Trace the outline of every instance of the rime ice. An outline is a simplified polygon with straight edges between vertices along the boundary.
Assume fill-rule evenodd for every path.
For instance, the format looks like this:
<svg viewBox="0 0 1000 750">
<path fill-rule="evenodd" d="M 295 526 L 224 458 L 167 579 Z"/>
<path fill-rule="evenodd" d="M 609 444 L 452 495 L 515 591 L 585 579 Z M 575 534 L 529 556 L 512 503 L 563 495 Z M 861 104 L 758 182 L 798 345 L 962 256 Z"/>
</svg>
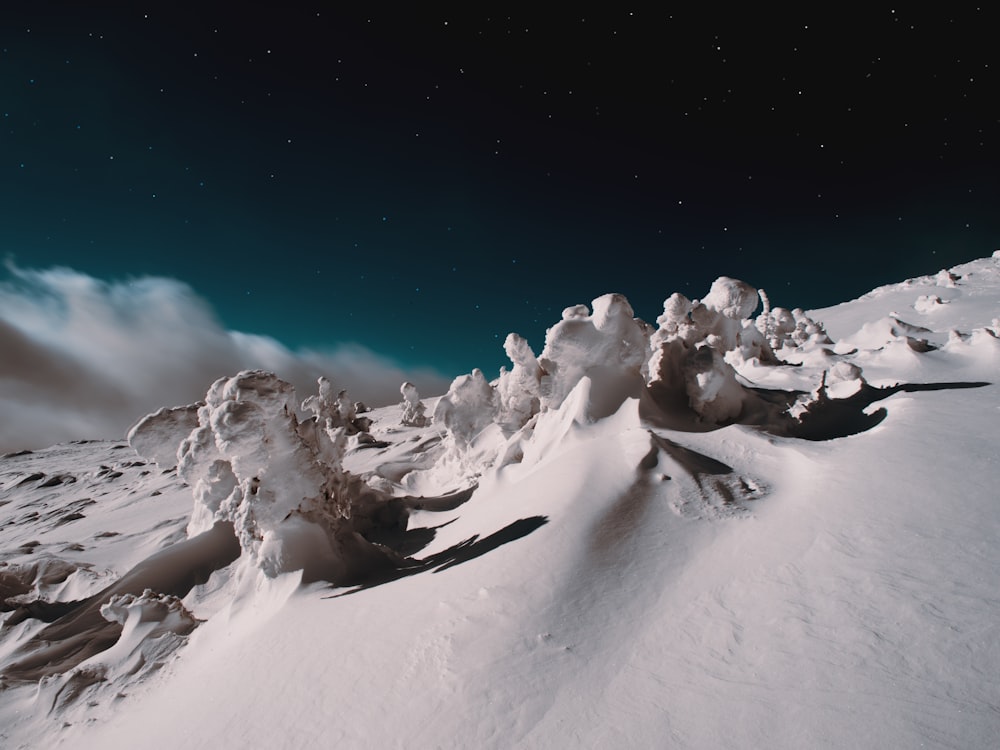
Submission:
<svg viewBox="0 0 1000 750">
<path fill-rule="evenodd" d="M 402 413 L 400 421 L 402 425 L 414 427 L 424 427 L 430 422 L 425 414 L 425 406 L 421 400 L 416 387 L 411 382 L 404 382 L 400 388 L 400 392 L 403 397 L 403 402 L 400 404 Z"/>
<path fill-rule="evenodd" d="M 180 471 L 158 470 L 114 444 L 68 445 L 0 460 L 0 522 L 9 541 L 0 564 L 2 689 L 0 741 L 15 746 L 109 747 L 152 736 L 158 744 L 231 745 L 249 736 L 273 746 L 330 733 L 328 715 L 302 706 L 351 705 L 337 716 L 336 739 L 353 746 L 396 746 L 404 726 L 412 745 L 560 744 L 569 726 L 581 743 L 654 746 L 670 735 L 682 747 L 855 744 L 859 735 L 876 744 L 987 746 L 996 733 L 990 691 L 1000 660 L 989 648 L 969 649 L 967 636 L 1000 619 L 993 588 L 1000 566 L 992 531 L 997 527 L 995 441 L 1000 329 L 996 308 L 1000 263 L 996 257 L 877 290 L 861 299 L 819 313 L 775 307 L 743 282 L 722 277 L 701 300 L 671 294 L 654 328 L 637 319 L 620 294 L 569 307 L 548 332 L 541 355 L 514 333 L 503 344 L 512 364 L 491 381 L 479 370 L 455 379 L 428 425 L 400 425 L 419 416 L 419 393 L 404 383 L 402 402 L 360 413 L 326 377 L 300 405 L 290 385 L 270 372 L 244 371 L 213 383 L 203 403 L 149 415 L 129 435 L 135 449 Z M 234 713 L 203 710 L 220 695 L 230 697 Z M 804 720 L 788 730 L 789 710 Z"/>
</svg>

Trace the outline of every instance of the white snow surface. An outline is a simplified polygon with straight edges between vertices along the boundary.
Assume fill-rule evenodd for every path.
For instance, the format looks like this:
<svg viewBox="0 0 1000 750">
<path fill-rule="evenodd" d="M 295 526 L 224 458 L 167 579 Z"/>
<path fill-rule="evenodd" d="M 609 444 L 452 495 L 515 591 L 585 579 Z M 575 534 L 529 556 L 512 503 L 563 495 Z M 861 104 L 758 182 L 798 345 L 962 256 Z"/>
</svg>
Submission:
<svg viewBox="0 0 1000 750">
<path fill-rule="evenodd" d="M 0 458 L 0 746 L 7 748 L 601 747 L 606 748 L 974 748 L 995 746 L 1000 725 L 1000 260 L 997 256 L 878 289 L 857 300 L 809 313 L 768 307 L 754 320 L 755 289 L 723 276 L 701 301 L 671 295 L 656 328 L 638 320 L 620 294 L 567 308 L 537 357 L 519 335 L 506 340 L 513 367 L 491 383 L 480 371 L 459 378 L 441 399 L 424 399 L 433 420 L 400 418 L 421 399 L 404 385 L 403 400 L 358 416 L 328 381 L 298 409 L 290 386 L 269 373 L 243 372 L 210 386 L 204 404 L 164 410 L 138 422 L 126 441 L 66 444 Z"/>
</svg>

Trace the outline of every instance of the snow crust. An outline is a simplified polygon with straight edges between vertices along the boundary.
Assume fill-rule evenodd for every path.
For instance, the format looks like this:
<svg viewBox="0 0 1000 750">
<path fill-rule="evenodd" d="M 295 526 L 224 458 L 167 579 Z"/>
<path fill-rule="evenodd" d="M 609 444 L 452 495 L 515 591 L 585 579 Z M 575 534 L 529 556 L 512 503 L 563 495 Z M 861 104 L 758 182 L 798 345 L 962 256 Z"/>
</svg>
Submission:
<svg viewBox="0 0 1000 750">
<path fill-rule="evenodd" d="M 117 747 L 141 737 L 152 747 L 309 746 L 317 741 L 345 746 L 498 747 L 986 747 L 1000 732 L 1000 605 L 993 590 L 999 573 L 996 439 L 1000 405 L 1000 255 L 872 291 L 858 300 L 821 311 L 787 310 L 744 282 L 722 276 L 700 300 L 670 294 L 654 327 L 636 318 L 626 298 L 612 293 L 567 309 L 548 331 L 539 355 L 516 333 L 503 343 L 512 364 L 492 380 L 479 370 L 457 377 L 443 396 L 423 402 L 410 382 L 401 385 L 402 403 L 364 411 L 324 377 L 302 402 L 291 385 L 273 373 L 249 369 L 214 382 L 200 404 L 161 410 L 138 421 L 124 444 L 70 445 L 0 458 L 0 523 L 10 542 L 0 557 L 0 745 Z"/>
</svg>

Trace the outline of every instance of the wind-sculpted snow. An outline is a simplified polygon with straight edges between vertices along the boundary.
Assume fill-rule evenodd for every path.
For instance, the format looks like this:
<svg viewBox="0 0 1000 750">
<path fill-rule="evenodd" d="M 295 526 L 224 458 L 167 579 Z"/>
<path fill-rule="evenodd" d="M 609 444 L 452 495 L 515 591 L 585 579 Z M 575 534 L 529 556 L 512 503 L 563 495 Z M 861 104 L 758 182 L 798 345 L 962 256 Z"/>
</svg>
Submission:
<svg viewBox="0 0 1000 750">
<path fill-rule="evenodd" d="M 744 411 L 745 394 L 737 379 L 735 366 L 752 359 L 771 363 L 774 359 L 769 345 L 750 317 L 757 305 L 758 291 L 744 282 L 726 277 L 715 280 L 704 300 L 692 302 L 677 292 L 665 301 L 663 314 L 657 320 L 658 328 L 651 337 L 652 354 L 649 365 L 650 387 L 661 403 L 683 403 L 682 392 L 700 420 L 712 424 L 724 424 L 737 420 Z"/>
<path fill-rule="evenodd" d="M 527 340 L 515 333 L 510 333 L 505 340 L 504 349 L 513 366 L 509 371 L 502 369 L 496 386 L 498 403 L 498 422 L 507 431 L 512 431 L 522 428 L 541 408 L 541 380 L 543 371 Z"/>
<path fill-rule="evenodd" d="M 870 387 L 858 363 L 849 360 L 857 346 L 839 355 L 823 327 L 801 312 L 775 307 L 746 282 L 721 276 L 700 301 L 675 293 L 667 298 L 655 329 L 637 318 L 625 297 L 614 293 L 565 309 L 561 320 L 548 330 L 543 350 L 537 358 L 526 340 L 512 332 L 503 345 L 513 364 L 491 384 L 480 370 L 456 378 L 428 421 L 415 387 L 404 382 L 401 427 L 421 429 L 431 421 L 443 440 L 403 477 L 394 463 L 360 481 L 342 469 L 350 434 L 359 449 L 389 445 L 369 436 L 370 418 L 359 417 L 345 390 L 335 394 L 331 381 L 320 377 L 317 393 L 300 404 L 311 417 L 299 420 L 293 387 L 270 372 L 246 371 L 213 383 L 202 404 L 162 410 L 143 419 L 130 432 L 132 447 L 165 466 L 178 459 L 178 476 L 191 486 L 194 505 L 187 531 L 194 536 L 223 521 L 232 524 L 247 562 L 272 577 L 301 568 L 306 578 L 342 581 L 357 573 L 356 560 L 399 561 L 361 537 L 350 521 L 357 499 L 349 488 L 367 486 L 370 493 L 468 486 L 484 475 L 531 454 L 537 459 L 556 440 L 540 438 L 538 417 L 562 410 L 584 424 L 614 414 L 626 399 L 636 399 L 644 419 L 654 425 L 700 432 L 739 422 L 780 435 L 822 439 L 867 429 L 882 416 L 859 413 L 885 390 Z M 806 389 L 747 388 L 747 379 L 783 367 L 778 355 L 821 363 L 817 379 L 796 378 Z M 878 341 L 905 341 L 913 351 L 933 351 L 912 344 L 925 330 L 891 317 L 883 328 L 866 326 L 854 338 L 872 348 Z M 588 385 L 577 400 L 567 405 L 567 397 L 585 381 Z M 751 318 L 761 296 L 766 301 L 760 317 Z"/>
<path fill-rule="evenodd" d="M 426 407 L 420 399 L 419 393 L 415 385 L 409 382 L 404 382 L 400 388 L 400 392 L 403 397 L 403 401 L 401 407 L 402 414 L 400 419 L 400 423 L 405 426 L 414 427 L 425 427 L 430 422 L 425 413 Z"/>
<path fill-rule="evenodd" d="M 967 657 L 977 606 L 1000 618 L 989 584 L 1000 570 L 988 529 L 995 528 L 995 477 L 994 376 L 1000 367 L 1000 256 L 879 290 L 841 308 L 810 313 L 782 308 L 745 282 L 723 276 L 699 299 L 670 294 L 654 327 L 637 318 L 625 297 L 613 293 L 567 308 L 547 332 L 540 354 L 516 332 L 503 343 L 512 364 L 492 380 L 479 369 L 455 378 L 445 395 L 424 402 L 411 382 L 400 386 L 402 401 L 369 411 L 324 377 L 304 400 L 276 373 L 249 369 L 215 381 L 199 404 L 160 410 L 136 422 L 127 439 L 142 461 L 121 445 L 68 446 L 0 458 L 0 528 L 10 542 L 0 553 L 0 745 L 46 746 L 84 736 L 83 747 L 114 745 L 142 730 L 169 747 L 192 741 L 179 729 L 201 710 L 196 745 L 306 744 L 321 735 L 346 746 L 398 746 L 402 731 L 383 716 L 400 716 L 413 746 L 554 746 L 565 740 L 568 720 L 580 745 L 768 746 L 769 727 L 785 726 L 786 704 L 823 726 L 788 745 L 851 744 L 854 717 L 865 712 L 849 698 L 859 678 L 867 696 L 892 695 L 865 714 L 876 728 L 888 713 L 910 746 L 954 732 L 972 741 L 994 736 L 996 708 L 988 698 L 1000 659 L 989 650 Z M 977 458 L 959 472 L 945 461 L 955 440 Z M 750 717 L 753 743 L 727 722 L 730 706 Z M 353 707 L 333 724 L 311 709 L 317 702 Z M 953 646 L 910 656 L 907 644 L 923 639 Z M 208 693 L 227 698 L 227 712 L 202 711 Z M 829 702 L 853 719 L 842 723 L 814 707 Z M 948 550 L 970 558 L 945 576 Z M 917 730 L 903 731 L 910 713 L 921 716 Z M 87 726 L 109 720 L 110 735 Z"/>
<path fill-rule="evenodd" d="M 543 373 L 541 377 L 541 406 L 546 409 L 557 409 L 581 379 L 597 369 L 626 377 L 630 376 L 641 377 L 648 357 L 650 327 L 634 317 L 633 311 L 626 298 L 619 294 L 606 294 L 592 301 L 593 314 L 583 305 L 565 309 L 563 319 L 548 330 L 544 349 L 537 359 Z"/>
<path fill-rule="evenodd" d="M 85 663 L 92 663 L 95 657 L 118 642 L 125 620 L 130 619 L 126 612 L 135 595 L 142 595 L 147 602 L 153 594 L 145 595 L 147 589 L 172 601 L 187 594 L 195 585 L 205 582 L 214 571 L 228 565 L 237 557 L 239 549 L 234 540 L 232 525 L 220 522 L 210 530 L 156 553 L 131 569 L 117 581 L 91 597 L 64 605 L 49 625 L 36 633 L 14 652 L 12 661 L 5 665 L 4 680 L 15 682 L 29 681 L 70 671 Z M 143 622 L 159 622 L 167 631 L 188 633 L 193 628 L 181 627 L 173 614 L 161 622 L 154 615 L 161 610 L 144 608 Z M 155 630 L 147 635 L 157 637 L 165 631 Z M 161 614 L 168 615 L 170 607 Z"/>
<path fill-rule="evenodd" d="M 486 380 L 481 370 L 475 368 L 470 374 L 460 376 L 453 381 L 447 393 L 439 400 L 434 413 L 434 422 L 444 427 L 450 437 L 459 449 L 468 448 L 479 434 L 488 426 L 493 425 L 496 412 L 496 399 L 494 390 Z"/>
<path fill-rule="evenodd" d="M 136 453 L 156 462 L 161 468 L 170 469 L 178 464 L 177 449 L 180 444 L 198 425 L 198 412 L 203 403 L 170 408 L 165 407 L 141 419 L 127 432 L 127 440 Z"/>
<path fill-rule="evenodd" d="M 329 379 L 322 377 L 318 381 L 318 391 L 317 395 L 307 397 L 302 403 L 302 410 L 312 412 L 316 420 L 323 423 L 330 422 L 332 426 L 343 426 L 349 423 L 356 415 L 355 405 L 349 399 L 345 390 L 340 391 L 336 397 L 333 396 L 333 387 Z"/>
<path fill-rule="evenodd" d="M 640 398 L 645 419 L 662 427 L 701 432 L 740 422 L 777 435 L 824 440 L 872 428 L 880 419 L 879 413 L 864 414 L 859 411 L 890 392 L 877 388 L 866 391 L 872 398 L 851 398 L 868 385 L 857 350 L 888 352 L 901 345 L 913 354 L 929 353 L 950 340 L 955 347 L 989 334 L 990 328 L 980 328 L 969 334 L 935 334 L 894 317 L 868 324 L 840 343 L 833 341 L 822 324 L 800 309 L 773 308 L 767 295 L 740 280 L 720 276 L 700 301 L 675 292 L 666 299 L 655 329 L 636 317 L 624 296 L 610 293 L 593 301 L 592 309 L 578 304 L 565 309 L 561 320 L 548 330 L 543 351 L 537 358 L 525 338 L 510 333 L 504 347 L 514 366 L 489 384 L 479 370 L 457 379 L 438 406 L 435 423 L 447 434 L 449 473 L 458 467 L 471 477 L 480 475 L 486 466 L 500 467 L 522 456 L 539 414 L 560 409 L 566 398 L 585 377 L 593 381 L 588 390 L 590 419 L 611 415 L 626 398 Z M 960 276 L 949 272 L 932 278 L 943 288 L 954 288 Z M 756 385 L 761 381 L 794 385 L 782 388 Z M 759 298 L 765 302 L 761 314 L 753 317 Z M 435 475 L 433 468 L 422 473 L 426 478 Z M 802 368 L 793 375 L 788 366 Z"/>
<path fill-rule="evenodd" d="M 198 425 L 179 443 L 177 473 L 191 488 L 194 504 L 187 532 L 192 538 L 222 523 L 231 525 L 240 544 L 242 561 L 270 578 L 298 570 L 306 581 L 324 580 L 341 584 L 361 579 L 382 568 L 403 563 L 400 554 L 368 539 L 406 530 L 407 506 L 392 503 L 392 482 L 377 474 L 367 480 L 343 470 L 343 459 L 351 444 L 355 450 L 377 449 L 390 445 L 361 430 L 370 424 L 368 417 L 359 417 L 344 390 L 335 397 L 331 382 L 321 377 L 317 394 L 302 401 L 302 410 L 313 416 L 299 420 L 293 386 L 273 374 L 261 371 L 244 371 L 230 378 L 221 378 L 209 388 L 203 404 L 197 408 Z M 462 423 L 464 416 L 493 413 L 475 401 L 475 389 L 458 385 L 436 419 L 453 430 L 471 435 L 477 430 Z M 163 410 L 142 420 L 134 433 L 170 435 L 176 411 Z M 349 434 L 360 438 L 350 444 Z"/>
<path fill-rule="evenodd" d="M 303 407 L 314 412 L 313 418 L 300 423 L 296 415 L 294 388 L 273 374 L 260 371 L 245 371 L 231 378 L 220 379 L 209 389 L 204 406 L 199 409 L 199 425 L 181 445 L 179 475 L 192 486 L 195 502 L 190 534 L 222 520 L 233 524 L 245 557 L 269 576 L 302 569 L 307 579 L 343 580 L 350 575 L 352 557 L 363 553 L 367 543 L 350 528 L 351 499 L 347 491 L 348 482 L 341 465 L 347 442 L 347 433 L 355 418 L 353 405 L 343 393 L 333 399 L 330 382 L 321 378 L 318 395 L 304 400 Z"/>
</svg>

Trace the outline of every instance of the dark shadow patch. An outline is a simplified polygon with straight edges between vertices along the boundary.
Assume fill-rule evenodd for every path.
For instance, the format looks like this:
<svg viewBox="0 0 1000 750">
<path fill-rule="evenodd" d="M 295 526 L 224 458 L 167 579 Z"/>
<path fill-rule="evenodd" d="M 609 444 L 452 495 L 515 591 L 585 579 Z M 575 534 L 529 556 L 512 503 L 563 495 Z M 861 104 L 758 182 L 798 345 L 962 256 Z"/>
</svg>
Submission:
<svg viewBox="0 0 1000 750">
<path fill-rule="evenodd" d="M 731 488 L 723 482 L 714 479 L 711 484 L 711 489 L 721 498 L 724 505 L 732 505 L 736 503 L 736 498 Z"/>
<path fill-rule="evenodd" d="M 436 527 L 422 527 L 401 532 L 394 535 L 390 534 L 373 535 L 368 540 L 387 547 L 405 557 L 410 557 L 428 546 L 436 537 Z"/>
<path fill-rule="evenodd" d="M 650 449 L 641 460 L 638 468 L 643 471 L 650 471 L 658 465 L 659 459 L 659 448 L 655 440 L 655 435 L 651 443 Z M 650 433 L 652 437 L 654 433 Z"/>
<path fill-rule="evenodd" d="M 48 521 L 54 521 L 56 526 L 62 525 L 66 523 L 84 518 L 83 509 L 96 504 L 96 501 L 90 498 L 82 498 L 71 503 L 66 506 L 47 513 L 43 516 L 43 520 Z"/>
<path fill-rule="evenodd" d="M 937 350 L 939 348 L 926 340 L 907 336 L 905 340 L 910 349 L 917 353 L 925 353 Z"/>
<path fill-rule="evenodd" d="M 361 535 L 370 542 L 390 549 L 403 557 L 410 557 L 426 547 L 436 538 L 437 529 L 453 523 L 455 519 L 438 526 L 430 527 L 420 527 L 412 529 L 388 528 L 375 528 Z"/>
<path fill-rule="evenodd" d="M 401 498 L 408 509 L 415 510 L 422 510 L 432 512 L 441 512 L 453 510 L 468 501 L 479 486 L 473 485 L 469 488 L 452 493 L 436 497 L 426 497 L 408 496 Z"/>
<path fill-rule="evenodd" d="M 358 479 L 349 491 L 353 497 L 351 511 L 350 528 L 368 541 L 386 548 L 404 557 L 408 557 L 422 549 L 434 539 L 433 529 L 407 529 L 411 511 L 419 510 L 431 512 L 441 512 L 454 510 L 469 500 L 477 489 L 477 485 L 446 495 L 435 497 L 419 497 L 415 496 L 393 497 L 373 490 Z"/>
<path fill-rule="evenodd" d="M 517 520 L 500 530 L 482 539 L 474 536 L 462 543 L 441 553 L 443 559 L 438 556 L 431 556 L 436 567 L 433 572 L 437 573 L 483 555 L 503 545 L 524 537 L 549 522 L 546 516 L 534 516 Z"/>
<path fill-rule="evenodd" d="M 718 423 L 704 420 L 693 410 L 682 387 L 654 381 L 640 395 L 640 417 L 649 426 L 683 432 L 708 432 L 733 424 L 751 426 L 773 435 L 815 441 L 824 441 L 866 432 L 879 424 L 888 416 L 885 408 L 865 413 L 868 407 L 897 393 L 988 387 L 989 381 L 898 384 L 890 387 L 878 388 L 865 383 L 855 395 L 841 399 L 830 399 L 822 386 L 819 397 L 798 420 L 788 413 L 788 409 L 807 392 L 745 387 L 742 409 L 737 418 Z"/>
<path fill-rule="evenodd" d="M 361 442 L 356 446 L 356 450 L 376 449 L 380 449 L 388 447 L 392 445 L 390 442 L 375 440 L 371 440 L 373 441 Z"/>
<path fill-rule="evenodd" d="M 654 445 L 663 451 L 694 477 L 702 474 L 719 475 L 729 474 L 733 472 L 733 468 L 722 462 L 693 450 L 680 445 L 666 438 L 651 432 L 650 434 Z"/>
<path fill-rule="evenodd" d="M 691 406 L 687 394 L 683 388 L 657 381 L 652 381 L 639 395 L 639 413 L 642 421 L 653 427 L 683 432 L 708 432 L 721 428 L 723 425 L 703 420 Z"/>
<path fill-rule="evenodd" d="M 671 481 L 668 501 L 672 509 L 680 515 L 703 517 L 730 517 L 744 511 L 748 503 L 762 497 L 764 491 L 757 482 L 739 474 L 729 465 L 691 449 L 680 445 L 650 430 L 651 444 L 658 454 L 657 475 L 659 482 Z M 648 454 L 639 465 L 644 472 L 602 521 L 611 527 L 622 524 L 619 516 L 629 519 L 633 527 L 637 527 L 648 498 L 655 494 L 653 482 L 654 476 Z"/>
<path fill-rule="evenodd" d="M 32 550 L 40 546 L 41 546 L 41 542 L 37 540 L 31 540 L 24 543 L 18 548 L 21 550 Z"/>
<path fill-rule="evenodd" d="M 66 484 L 75 483 L 78 478 L 70 474 L 57 474 L 50 477 L 37 486 L 45 488 Z"/>
<path fill-rule="evenodd" d="M 24 576 L 18 575 L 10 570 L 4 568 L 0 568 L 0 612 L 11 611 L 16 609 L 16 605 L 10 604 L 7 600 L 11 598 L 25 594 L 31 590 L 32 586 L 31 582 L 26 580 Z"/>
<path fill-rule="evenodd" d="M 482 538 L 475 535 L 447 549 L 422 559 L 410 559 L 403 565 L 391 571 L 385 571 L 371 577 L 352 588 L 324 598 L 335 598 L 344 596 L 420 573 L 431 571 L 437 573 L 484 555 L 503 545 L 524 537 L 546 524 L 549 519 L 545 516 L 534 516 L 517 520 L 500 530 Z"/>
<path fill-rule="evenodd" d="M 19 606 L 13 609 L 11 614 L 5 622 L 5 626 L 12 626 L 29 619 L 36 619 L 43 622 L 50 623 L 72 612 L 84 604 L 85 600 L 79 600 L 68 602 L 47 602 L 43 600 L 36 600 Z"/>
<path fill-rule="evenodd" d="M 900 392 L 910 393 L 915 392 L 978 388 L 988 386 L 989 382 L 945 382 L 944 383 L 902 384 L 881 388 L 865 384 L 852 396 L 841 399 L 830 399 L 822 389 L 816 401 L 797 421 L 783 410 L 776 414 L 772 410 L 769 421 L 758 425 L 762 430 L 771 434 L 815 441 L 825 441 L 862 433 L 880 424 L 887 416 L 886 409 L 880 408 L 870 413 L 864 411 L 870 406 Z M 790 405 L 802 393 L 786 392 L 785 404 Z M 781 400 L 771 394 L 769 403 L 781 405 Z"/>
<path fill-rule="evenodd" d="M 906 392 L 914 392 L 979 388 L 991 385 L 992 383 L 984 381 L 973 381 L 971 382 L 954 382 L 932 383 L 918 384 L 920 383 L 902 384 L 892 387 L 887 390 L 892 390 Z"/>
<path fill-rule="evenodd" d="M 893 335 L 898 336 L 923 333 L 932 333 L 931 329 L 917 325 L 911 324 L 896 317 L 890 317 L 894 324 L 891 329 Z"/>
</svg>

